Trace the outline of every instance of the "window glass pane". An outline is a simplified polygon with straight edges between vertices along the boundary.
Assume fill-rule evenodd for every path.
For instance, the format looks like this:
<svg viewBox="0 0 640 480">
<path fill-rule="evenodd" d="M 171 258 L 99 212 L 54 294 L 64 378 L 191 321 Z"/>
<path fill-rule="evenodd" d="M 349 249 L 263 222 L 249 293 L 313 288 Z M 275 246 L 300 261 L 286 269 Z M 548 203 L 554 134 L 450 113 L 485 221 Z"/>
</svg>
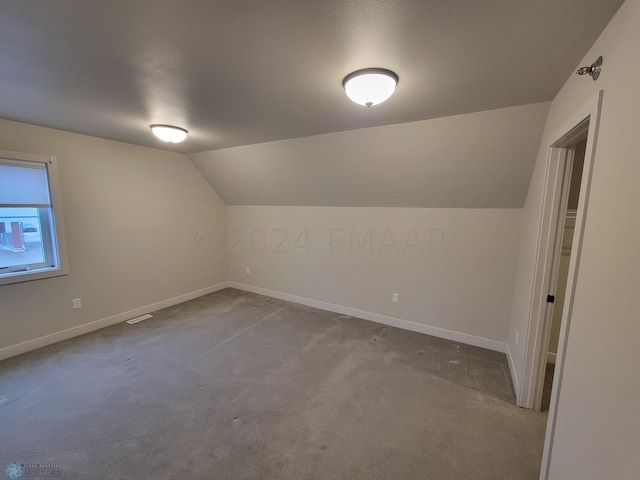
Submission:
<svg viewBox="0 0 640 480">
<path fill-rule="evenodd" d="M 0 208 L 0 269 L 25 265 L 31 265 L 45 262 L 44 242 L 41 223 L 38 208 Z"/>
</svg>

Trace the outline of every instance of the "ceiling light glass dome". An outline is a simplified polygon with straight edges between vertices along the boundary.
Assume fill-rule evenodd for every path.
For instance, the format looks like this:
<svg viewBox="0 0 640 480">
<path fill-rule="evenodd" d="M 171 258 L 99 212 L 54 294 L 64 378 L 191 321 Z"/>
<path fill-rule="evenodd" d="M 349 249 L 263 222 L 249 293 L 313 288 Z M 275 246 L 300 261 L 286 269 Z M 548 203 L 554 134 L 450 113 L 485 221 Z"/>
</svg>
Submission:
<svg viewBox="0 0 640 480">
<path fill-rule="evenodd" d="M 170 143 L 179 143 L 186 139 L 188 131 L 182 128 L 174 126 L 169 125 L 155 124 L 149 126 L 150 127 L 154 135 L 161 140 Z"/>
<path fill-rule="evenodd" d="M 390 97 L 395 91 L 398 80 L 398 76 L 393 72 L 389 70 L 378 68 L 369 68 L 354 72 L 346 76 L 343 81 L 343 85 L 346 93 L 349 98 L 356 103 L 368 107 L 382 103 Z"/>
</svg>

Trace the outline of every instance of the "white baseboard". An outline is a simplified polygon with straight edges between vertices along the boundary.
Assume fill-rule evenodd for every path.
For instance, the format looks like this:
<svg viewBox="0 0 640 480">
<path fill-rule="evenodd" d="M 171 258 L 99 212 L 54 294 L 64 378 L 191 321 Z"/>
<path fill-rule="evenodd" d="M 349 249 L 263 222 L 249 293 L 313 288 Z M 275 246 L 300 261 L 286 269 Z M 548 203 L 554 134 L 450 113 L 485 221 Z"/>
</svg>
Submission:
<svg viewBox="0 0 640 480">
<path fill-rule="evenodd" d="M 506 343 L 405 320 L 334 304 L 252 286 L 235 282 L 224 282 L 219 284 L 111 316 L 21 343 L 0 349 L 0 360 L 8 358 L 81 335 L 142 315 L 184 302 L 229 287 L 305 305 L 408 330 L 496 351 L 506 353 L 517 392 L 518 379 L 513 369 L 513 363 L 510 352 Z"/>
<path fill-rule="evenodd" d="M 228 287 L 230 282 L 224 282 L 203 289 L 188 293 L 152 304 L 141 307 L 78 326 L 14 345 L 0 349 L 0 360 L 15 356 L 33 350 L 81 335 L 142 315 L 184 302 Z"/>
<path fill-rule="evenodd" d="M 341 314 L 359 318 L 420 333 L 426 334 L 456 342 L 468 344 L 500 352 L 506 353 L 507 344 L 502 342 L 422 324 L 383 315 L 325 302 L 244 284 L 230 281 L 229 287 L 283 300 L 301 304 Z"/>
<path fill-rule="evenodd" d="M 555 365 L 556 363 L 557 354 L 549 352 L 547 354 L 547 363 L 550 363 Z"/>
<path fill-rule="evenodd" d="M 506 353 L 511 375 L 516 396 L 516 402 L 518 405 L 518 399 L 520 395 L 520 383 L 519 378 L 517 373 L 509 344 L 507 342 L 506 347 Z"/>
</svg>

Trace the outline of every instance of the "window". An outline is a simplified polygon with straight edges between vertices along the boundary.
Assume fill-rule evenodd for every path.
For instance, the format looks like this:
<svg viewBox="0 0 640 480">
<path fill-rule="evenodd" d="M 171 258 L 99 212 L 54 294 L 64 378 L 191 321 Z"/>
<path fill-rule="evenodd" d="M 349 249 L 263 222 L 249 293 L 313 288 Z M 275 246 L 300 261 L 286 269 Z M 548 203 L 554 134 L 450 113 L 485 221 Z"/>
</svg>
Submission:
<svg viewBox="0 0 640 480">
<path fill-rule="evenodd" d="M 63 275 L 68 273 L 64 243 L 64 236 L 57 170 L 57 160 L 53 157 L 0 151 L 0 285 Z"/>
</svg>

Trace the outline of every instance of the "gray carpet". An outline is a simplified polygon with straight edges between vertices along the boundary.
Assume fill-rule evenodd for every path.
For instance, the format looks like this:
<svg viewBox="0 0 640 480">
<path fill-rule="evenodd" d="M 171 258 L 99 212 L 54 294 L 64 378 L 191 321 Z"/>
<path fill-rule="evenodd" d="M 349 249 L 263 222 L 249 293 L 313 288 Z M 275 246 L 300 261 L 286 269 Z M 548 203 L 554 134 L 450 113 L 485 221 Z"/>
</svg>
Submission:
<svg viewBox="0 0 640 480">
<path fill-rule="evenodd" d="M 515 406 L 505 355 L 241 291 L 228 289 L 154 313 L 154 318 L 132 326 L 124 323 L 8 360 L 0 364 L 0 469 L 9 463 L 56 465 L 61 479 L 289 479 L 293 480 L 500 479 L 538 479 L 546 416 Z"/>
</svg>

